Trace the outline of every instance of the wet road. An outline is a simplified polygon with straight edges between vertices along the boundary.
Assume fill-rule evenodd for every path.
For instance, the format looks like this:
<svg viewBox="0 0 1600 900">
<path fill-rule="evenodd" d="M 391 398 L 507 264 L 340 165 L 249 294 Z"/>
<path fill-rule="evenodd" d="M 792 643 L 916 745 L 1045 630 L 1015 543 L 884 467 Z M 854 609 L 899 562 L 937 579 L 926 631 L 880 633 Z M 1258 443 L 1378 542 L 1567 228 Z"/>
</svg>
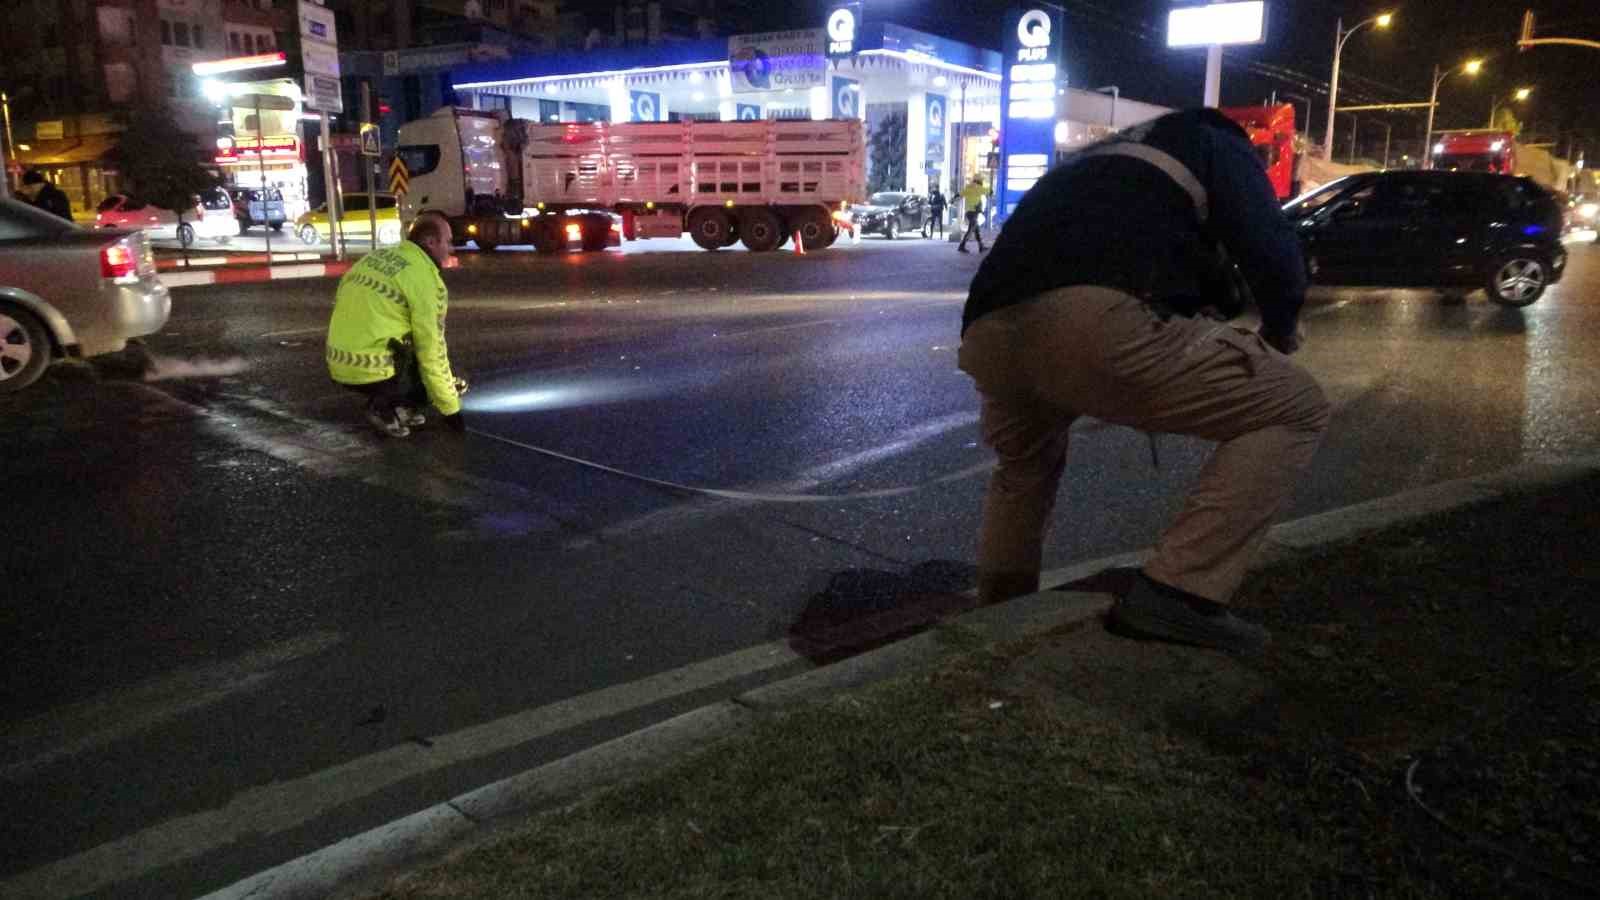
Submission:
<svg viewBox="0 0 1600 900">
<path fill-rule="evenodd" d="M 955 364 L 962 295 L 978 260 L 941 243 L 867 241 L 812 255 L 640 251 L 544 259 L 523 253 L 467 254 L 452 273 L 451 354 L 472 383 L 465 440 L 427 428 L 405 442 L 377 440 L 358 419 L 360 400 L 326 381 L 320 355 L 331 281 L 179 289 L 168 329 L 150 341 L 159 380 L 142 382 L 115 360 L 56 370 L 29 394 L 0 401 L 7 471 L 5 646 L 13 649 L 3 693 L 0 895 L 194 895 L 492 780 L 808 665 L 786 640 L 797 624 L 958 588 L 967 581 L 983 483 L 974 394 Z M 1477 296 L 1458 306 L 1425 292 L 1316 292 L 1301 361 L 1321 379 L 1338 411 L 1324 447 L 1288 511 L 1293 517 L 1526 461 L 1600 450 L 1600 248 L 1575 243 L 1568 278 L 1531 309 L 1503 311 Z M 1157 471 L 1142 436 L 1085 422 L 1076 432 L 1047 565 L 1148 546 L 1204 460 L 1207 444 L 1164 436 Z M 643 479 L 766 496 L 736 502 L 662 488 Z"/>
</svg>

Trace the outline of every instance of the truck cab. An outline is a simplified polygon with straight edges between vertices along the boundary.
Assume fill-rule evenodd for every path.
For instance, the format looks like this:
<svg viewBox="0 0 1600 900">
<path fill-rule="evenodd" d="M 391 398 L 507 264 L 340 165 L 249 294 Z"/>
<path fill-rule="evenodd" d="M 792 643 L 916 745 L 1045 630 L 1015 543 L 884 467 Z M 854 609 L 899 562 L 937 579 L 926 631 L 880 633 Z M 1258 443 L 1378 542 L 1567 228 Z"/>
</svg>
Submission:
<svg viewBox="0 0 1600 900">
<path fill-rule="evenodd" d="M 1298 161 L 1295 144 L 1295 109 L 1290 103 L 1263 106 L 1222 108 L 1220 112 L 1237 123 L 1243 128 L 1262 163 L 1277 198 L 1281 201 L 1297 195 L 1299 191 Z"/>
<path fill-rule="evenodd" d="M 1441 134 L 1431 149 L 1433 169 L 1445 171 L 1471 171 L 1504 174 L 1515 174 L 1517 170 L 1516 147 L 1513 133 L 1501 131 L 1466 131 Z"/>
</svg>

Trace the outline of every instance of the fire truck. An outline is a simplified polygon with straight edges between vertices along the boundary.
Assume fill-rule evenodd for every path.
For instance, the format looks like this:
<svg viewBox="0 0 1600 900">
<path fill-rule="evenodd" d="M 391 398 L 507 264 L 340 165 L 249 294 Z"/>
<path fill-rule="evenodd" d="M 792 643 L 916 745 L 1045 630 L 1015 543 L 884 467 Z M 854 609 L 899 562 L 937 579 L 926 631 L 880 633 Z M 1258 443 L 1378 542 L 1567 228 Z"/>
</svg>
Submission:
<svg viewBox="0 0 1600 900">
<path fill-rule="evenodd" d="M 409 187 L 400 208 L 406 222 L 427 209 L 445 214 L 458 244 L 474 241 L 482 251 L 518 244 L 551 254 L 571 249 L 601 250 L 627 240 L 688 235 L 701 247 L 710 251 L 742 242 L 750 251 L 771 251 L 797 237 L 803 250 L 829 247 L 848 224 L 846 210 L 865 195 L 865 142 L 861 120 L 688 121 L 661 123 L 539 123 L 492 113 L 444 107 L 428 117 L 401 125 L 397 155 L 408 169 Z"/>
</svg>

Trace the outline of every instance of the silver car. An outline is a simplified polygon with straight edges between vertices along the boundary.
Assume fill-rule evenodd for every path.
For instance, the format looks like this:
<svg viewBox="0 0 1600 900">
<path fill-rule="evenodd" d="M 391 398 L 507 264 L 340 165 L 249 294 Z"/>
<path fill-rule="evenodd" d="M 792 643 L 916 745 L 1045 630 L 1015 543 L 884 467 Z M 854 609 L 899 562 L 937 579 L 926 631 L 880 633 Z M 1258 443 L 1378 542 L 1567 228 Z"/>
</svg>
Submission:
<svg viewBox="0 0 1600 900">
<path fill-rule="evenodd" d="M 0 394 L 19 392 L 37 380 L 51 362 L 68 357 L 85 358 L 123 350 L 129 339 L 159 331 L 167 322 L 171 305 L 167 288 L 159 282 L 148 238 L 141 232 L 89 231 L 16 200 L 0 199 Z"/>
</svg>

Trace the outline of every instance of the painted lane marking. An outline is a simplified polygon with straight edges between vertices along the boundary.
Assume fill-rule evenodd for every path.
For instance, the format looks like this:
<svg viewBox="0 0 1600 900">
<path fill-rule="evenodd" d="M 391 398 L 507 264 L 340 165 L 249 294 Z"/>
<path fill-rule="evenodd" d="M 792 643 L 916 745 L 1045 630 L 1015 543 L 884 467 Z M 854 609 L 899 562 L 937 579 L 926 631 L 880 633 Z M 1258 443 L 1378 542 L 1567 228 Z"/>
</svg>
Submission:
<svg viewBox="0 0 1600 900">
<path fill-rule="evenodd" d="M 0 882 L 0 895 L 39 898 L 66 898 L 103 890 L 161 868 L 191 860 L 242 840 L 259 840 L 299 826 L 402 781 L 487 756 L 548 736 L 777 668 L 809 662 L 782 643 L 770 642 L 518 713 L 430 739 L 427 747 L 410 741 L 296 779 L 257 786 L 235 795 L 225 806 L 179 817 Z"/>
<path fill-rule="evenodd" d="M 342 633 L 331 631 L 316 631 L 288 641 L 270 645 L 229 662 L 174 673 L 46 713 L 9 728 L 0 742 L 0 751 L 8 760 L 19 754 L 29 754 L 26 758 L 0 766 L 0 779 L 17 782 L 62 759 L 114 743 L 179 716 L 223 700 L 236 693 L 251 690 L 276 676 L 280 667 L 320 653 L 344 640 Z M 51 744 L 67 735 L 65 742 Z"/>
</svg>

